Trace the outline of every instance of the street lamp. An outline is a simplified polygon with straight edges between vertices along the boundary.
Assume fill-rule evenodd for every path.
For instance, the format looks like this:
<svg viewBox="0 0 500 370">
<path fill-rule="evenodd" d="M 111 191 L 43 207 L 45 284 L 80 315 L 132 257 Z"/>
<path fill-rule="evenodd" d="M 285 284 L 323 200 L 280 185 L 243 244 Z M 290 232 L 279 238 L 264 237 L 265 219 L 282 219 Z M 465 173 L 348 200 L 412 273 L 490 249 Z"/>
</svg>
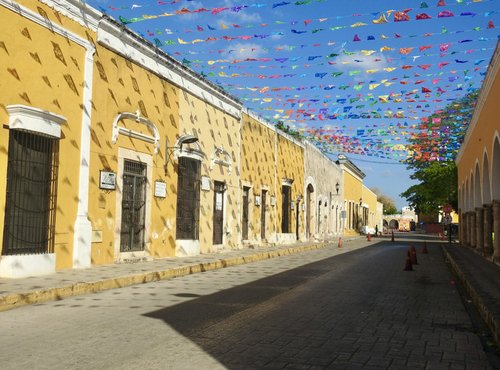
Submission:
<svg viewBox="0 0 500 370">
<path fill-rule="evenodd" d="M 335 185 L 335 187 L 337 195 L 339 194 L 340 185 L 338 181 L 337 181 Z"/>
</svg>

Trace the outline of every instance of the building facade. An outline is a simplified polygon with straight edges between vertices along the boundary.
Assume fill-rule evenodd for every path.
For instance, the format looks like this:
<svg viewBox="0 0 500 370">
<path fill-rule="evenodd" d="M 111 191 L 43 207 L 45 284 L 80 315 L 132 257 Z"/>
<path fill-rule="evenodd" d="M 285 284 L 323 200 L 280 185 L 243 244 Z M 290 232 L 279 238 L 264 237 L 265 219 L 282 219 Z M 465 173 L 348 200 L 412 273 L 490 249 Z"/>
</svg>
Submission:
<svg viewBox="0 0 500 370">
<path fill-rule="evenodd" d="M 20 277 L 45 274 L 61 270 L 121 262 L 198 254 L 272 243 L 287 243 L 342 235 L 348 221 L 354 230 L 361 216 L 355 219 L 355 201 L 362 196 L 362 173 L 346 158 L 338 165 L 309 144 L 295 139 L 246 111 L 238 100 L 176 61 L 112 19 L 78 1 L 27 0 L 20 3 L 0 0 L 0 22 L 7 39 L 0 41 L 0 51 L 5 67 L 1 71 L 0 117 L 4 123 L 0 141 L 0 277 Z M 349 189 L 349 202 L 344 202 L 345 189 Z"/>
<path fill-rule="evenodd" d="M 342 173 L 344 187 L 343 198 L 343 203 L 344 201 L 342 216 L 344 219 L 343 223 L 344 227 L 344 233 L 349 236 L 358 235 L 364 225 L 363 214 L 362 212 L 364 207 L 363 204 L 363 181 L 365 174 L 353 163 L 344 155 L 339 155 L 337 161 L 341 169 Z"/>
<path fill-rule="evenodd" d="M 500 262 L 500 140 L 500 126 L 498 102 L 500 101 L 500 47 L 498 43 L 496 49 L 489 65 L 480 95 L 462 145 L 457 156 L 459 209 L 460 220 L 459 231 L 461 244 L 474 249 L 488 258 Z"/>
<path fill-rule="evenodd" d="M 244 110 L 242 117 L 241 152 L 241 227 L 242 241 L 244 245 L 263 245 L 277 242 L 277 211 L 276 194 L 282 190 L 277 188 L 277 174 L 276 170 L 277 156 L 277 136 L 275 128 L 271 126 Z"/>
<path fill-rule="evenodd" d="M 343 204 L 342 200 L 344 188 L 342 173 L 339 165 L 326 156 L 311 143 L 305 142 L 305 197 L 304 201 L 305 205 L 305 237 L 309 240 L 322 240 L 341 235 L 343 228 L 342 218 Z"/>
</svg>

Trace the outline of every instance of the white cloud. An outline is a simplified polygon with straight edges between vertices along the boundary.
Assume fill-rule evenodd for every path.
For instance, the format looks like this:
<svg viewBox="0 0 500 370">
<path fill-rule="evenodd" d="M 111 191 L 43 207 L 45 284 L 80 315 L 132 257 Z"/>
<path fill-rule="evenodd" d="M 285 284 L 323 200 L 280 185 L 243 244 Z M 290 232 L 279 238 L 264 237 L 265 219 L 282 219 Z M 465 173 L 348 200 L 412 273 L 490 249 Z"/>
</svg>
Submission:
<svg viewBox="0 0 500 370">
<path fill-rule="evenodd" d="M 230 60 L 252 58 L 258 58 L 268 53 L 258 44 L 254 43 L 238 43 L 231 46 L 230 50 L 233 50 L 229 53 L 225 53 L 221 54 L 221 57 Z"/>
<path fill-rule="evenodd" d="M 350 55 L 344 54 L 341 51 L 339 56 L 332 60 L 337 63 L 334 66 L 336 69 L 349 71 L 354 70 L 360 70 L 365 72 L 368 70 L 377 70 L 381 71 L 388 66 L 385 56 L 378 52 L 376 52 L 368 56 L 363 54 L 361 50 L 355 51 L 354 50 L 354 54 Z"/>
</svg>

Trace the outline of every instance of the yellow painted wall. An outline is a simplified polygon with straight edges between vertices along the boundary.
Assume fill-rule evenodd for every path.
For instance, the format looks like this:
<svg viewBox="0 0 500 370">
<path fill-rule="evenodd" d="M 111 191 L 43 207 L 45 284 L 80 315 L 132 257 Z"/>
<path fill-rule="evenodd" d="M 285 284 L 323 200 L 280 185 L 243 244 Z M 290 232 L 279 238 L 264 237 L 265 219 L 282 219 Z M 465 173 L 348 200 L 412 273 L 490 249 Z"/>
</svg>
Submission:
<svg viewBox="0 0 500 370">
<path fill-rule="evenodd" d="M 500 101 L 500 73 L 498 73 L 498 60 L 495 67 L 487 73 L 494 75 L 493 82 L 483 105 L 478 104 L 476 109 L 479 113 L 476 125 L 461 150 L 466 150 L 458 163 L 458 183 L 459 187 L 463 187 L 466 180 L 470 180 L 471 176 L 475 175 L 476 160 L 481 170 L 483 166 L 483 151 L 485 150 L 488 157 L 490 169 L 489 168 L 490 180 L 492 175 L 491 168 L 493 160 L 493 141 L 495 138 L 495 134 L 500 132 L 499 110 L 498 105 Z M 497 54 L 499 53 L 497 48 Z"/>
<path fill-rule="evenodd" d="M 281 188 L 283 179 L 293 179 L 291 194 L 291 198 L 294 202 L 300 194 L 302 198 L 299 207 L 294 209 L 291 213 L 291 224 L 290 233 L 296 234 L 296 212 L 299 212 L 299 236 L 301 237 L 305 234 L 304 215 L 302 208 L 304 201 L 304 176 L 305 172 L 304 165 L 304 148 L 283 135 L 279 134 L 277 145 L 277 195 L 276 199 L 277 215 L 277 225 L 278 233 L 281 233 L 282 212 L 281 208 L 282 200 Z"/>
<path fill-rule="evenodd" d="M 0 58 L 1 62 L 0 73 L 0 120 L 2 124 L 8 123 L 7 105 L 20 104 L 48 111 L 64 116 L 67 120 L 67 124 L 63 125 L 59 149 L 58 186 L 55 241 L 56 269 L 72 268 L 73 238 L 73 230 L 77 209 L 80 137 L 82 116 L 82 92 L 85 49 L 57 34 L 0 6 Z M 38 1 L 24 1 L 23 5 L 28 6 L 52 21 L 63 25 L 82 35 L 86 35 L 81 26 L 60 16 Z M 8 129 L 0 127 L 0 173 L 6 173 L 8 149 Z M 0 182 L 0 225 L 4 225 L 6 178 L 2 175 Z M 0 245 L 3 239 L 0 234 Z"/>
<path fill-rule="evenodd" d="M 352 201 L 359 204 L 359 199 L 363 197 L 363 182 L 359 178 L 355 176 L 351 173 L 347 171 L 344 171 L 344 199 L 347 201 Z"/>
<path fill-rule="evenodd" d="M 182 91 L 179 95 L 179 130 L 180 134 L 189 133 L 198 135 L 201 150 L 205 153 L 201 169 L 201 176 L 207 176 L 211 179 L 212 185 L 214 181 L 227 182 L 225 205 L 224 227 L 227 232 L 225 236 L 225 247 L 234 248 L 239 247 L 240 235 L 239 227 L 241 217 L 239 208 L 241 193 L 239 184 L 240 140 L 240 119 L 232 116 L 192 95 L 186 91 Z M 200 225 L 199 236 L 201 253 L 207 253 L 213 251 L 213 223 L 214 195 L 213 188 L 209 191 L 201 191 L 200 202 Z M 217 147 L 222 148 L 229 153 L 232 164 L 230 168 L 217 164 L 213 165 L 212 159 L 216 158 L 215 152 Z"/>
<path fill-rule="evenodd" d="M 117 191 L 108 191 L 99 189 L 99 170 L 111 170 L 118 174 L 118 147 L 149 155 L 153 161 L 151 185 L 151 220 L 147 244 L 149 254 L 154 257 L 173 256 L 175 251 L 175 220 L 177 176 L 171 161 L 166 175 L 165 170 L 167 140 L 169 146 L 174 144 L 178 131 L 179 109 L 178 88 L 145 69 L 102 47 L 98 47 L 95 60 L 94 87 L 94 106 L 92 121 L 89 216 L 93 230 L 102 232 L 102 241 L 92 242 L 92 260 L 94 264 L 112 263 L 116 257 L 115 248 L 115 229 L 121 227 L 116 223 Z M 137 112 L 157 126 L 160 134 L 160 151 L 154 155 L 154 144 L 120 134 L 116 143 L 112 143 L 112 122 L 117 115 L 123 112 Z M 151 132 L 145 125 L 130 119 L 120 120 L 119 125 L 152 136 Z M 167 182 L 167 198 L 158 198 L 153 196 L 154 181 Z"/>
<path fill-rule="evenodd" d="M 363 203 L 367 205 L 368 207 L 368 221 L 367 225 L 374 228 L 376 223 L 376 218 L 375 220 L 377 209 L 377 198 L 376 194 L 372 192 L 369 188 L 364 185 L 363 186 L 363 190 L 362 194 Z"/>
<path fill-rule="evenodd" d="M 243 114 L 242 120 L 241 177 L 241 183 L 251 185 L 249 212 L 249 227 L 248 240 L 259 240 L 261 233 L 261 208 L 255 205 L 255 196 L 261 196 L 263 185 L 268 189 L 267 199 L 266 238 L 276 233 L 275 223 L 276 205 L 272 206 L 270 202 L 270 196 L 276 196 L 275 179 L 276 160 L 275 149 L 276 132 L 271 128 L 266 126 L 247 114 Z"/>
</svg>

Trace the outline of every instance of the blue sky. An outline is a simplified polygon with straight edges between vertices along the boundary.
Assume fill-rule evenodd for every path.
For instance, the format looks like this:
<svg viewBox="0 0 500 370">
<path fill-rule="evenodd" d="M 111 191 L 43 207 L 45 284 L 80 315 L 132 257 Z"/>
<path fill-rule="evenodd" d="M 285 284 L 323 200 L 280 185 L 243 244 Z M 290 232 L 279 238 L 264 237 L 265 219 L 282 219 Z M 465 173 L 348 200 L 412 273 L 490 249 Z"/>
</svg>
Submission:
<svg viewBox="0 0 500 370">
<path fill-rule="evenodd" d="M 273 123 L 281 121 L 308 137 L 333 158 L 342 151 L 366 173 L 365 185 L 375 187 L 395 199 L 398 209 L 407 204 L 398 195 L 411 185 L 410 174 L 400 162 L 409 155 L 404 145 L 409 136 L 421 129 L 421 120 L 474 88 L 479 88 L 498 37 L 500 21 L 500 0 L 416 1 L 411 0 L 391 1 L 350 0 L 248 1 L 226 0 L 215 3 L 206 1 L 87 0 L 88 4 L 105 12 L 112 17 L 126 22 L 127 26 L 167 53 L 225 89 L 239 99 L 256 114 Z M 395 15 L 408 17 L 409 21 L 395 22 Z M 464 118 L 457 118 L 457 125 L 466 123 Z M 428 15 L 431 19 L 415 20 L 418 14 L 423 19 Z"/>
</svg>

